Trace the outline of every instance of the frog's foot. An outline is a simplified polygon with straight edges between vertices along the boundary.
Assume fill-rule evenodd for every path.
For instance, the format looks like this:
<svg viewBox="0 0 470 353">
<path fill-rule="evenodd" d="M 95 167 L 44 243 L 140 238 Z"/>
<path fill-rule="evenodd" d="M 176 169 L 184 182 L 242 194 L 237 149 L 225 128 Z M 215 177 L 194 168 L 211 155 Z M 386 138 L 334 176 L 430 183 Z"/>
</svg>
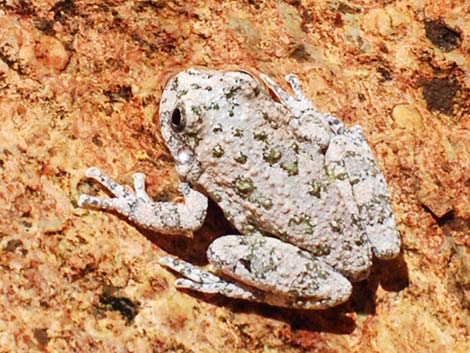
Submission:
<svg viewBox="0 0 470 353">
<path fill-rule="evenodd" d="M 254 301 L 259 301 L 256 296 L 256 294 L 242 288 L 233 283 L 226 281 L 219 277 L 209 272 L 196 267 L 189 263 L 172 257 L 164 257 L 159 260 L 160 264 L 180 274 L 185 277 L 176 280 L 174 285 L 178 288 L 191 290 L 211 294 L 220 294 L 228 297 Z"/>
<path fill-rule="evenodd" d="M 277 239 L 260 236 L 242 236 L 232 235 L 216 239 L 211 245 L 208 251 L 208 259 L 215 270 L 233 279 L 235 282 L 229 282 L 211 273 L 197 268 L 185 262 L 167 257 L 161 259 L 160 263 L 183 275 L 187 279 L 178 279 L 175 284 L 179 287 L 207 293 L 218 293 L 229 297 L 265 303 L 276 306 L 309 309 L 323 309 L 340 304 L 348 299 L 352 290 L 350 282 L 343 276 L 309 253 Z"/>
<path fill-rule="evenodd" d="M 135 193 L 130 192 L 126 188 L 110 179 L 96 167 L 91 167 L 86 172 L 86 176 L 95 180 L 101 184 L 115 196 L 114 198 L 102 199 L 90 195 L 82 194 L 79 199 L 78 203 L 80 207 L 88 207 L 115 211 L 141 226 L 147 228 L 164 233 L 181 233 L 199 228 L 202 224 L 204 220 L 207 208 L 207 198 L 203 195 L 196 191 L 191 189 L 187 183 L 180 183 L 180 189 L 185 199 L 185 204 L 170 202 L 153 202 L 145 190 L 145 175 L 141 173 L 133 174 Z"/>
<path fill-rule="evenodd" d="M 286 76 L 286 80 L 288 81 L 292 88 L 294 92 L 294 96 L 293 96 L 286 92 L 272 79 L 268 76 L 264 74 L 260 74 L 261 79 L 263 80 L 278 98 L 296 117 L 300 117 L 305 111 L 310 110 L 315 110 L 312 104 L 306 97 L 301 88 L 301 84 L 296 75 L 292 74 Z"/>
<path fill-rule="evenodd" d="M 347 205 L 351 213 L 358 214 L 363 223 L 368 238 L 375 256 L 382 259 L 389 259 L 397 256 L 400 251 L 400 237 L 396 227 L 387 186 L 385 179 L 363 134 L 360 126 L 355 126 L 345 130 L 343 134 L 335 135 L 331 141 L 325 159 L 329 169 L 336 181 L 338 188 L 343 195 L 343 200 L 355 200 Z"/>
<path fill-rule="evenodd" d="M 328 113 L 323 114 L 317 111 L 311 102 L 304 93 L 299 78 L 294 74 L 290 74 L 285 77 L 286 81 L 289 83 L 294 94 L 293 96 L 283 90 L 275 81 L 265 74 L 260 74 L 261 78 L 275 94 L 282 103 L 292 112 L 294 116 L 303 120 L 303 116 L 313 115 L 326 121 L 334 133 L 340 133 L 345 127 L 343 123 L 332 115 Z"/>
<path fill-rule="evenodd" d="M 102 185 L 117 198 L 113 198 L 104 200 L 96 197 L 84 194 L 80 195 L 78 203 L 80 207 L 92 207 L 102 209 L 110 209 L 118 211 L 120 213 L 127 215 L 129 206 L 127 200 L 130 200 L 134 198 L 140 198 L 148 203 L 152 201 L 145 191 L 145 176 L 140 173 L 134 174 L 134 184 L 136 192 L 135 196 L 121 185 L 108 178 L 102 171 L 95 167 L 91 167 L 86 170 L 85 175 L 90 178 L 94 179 Z"/>
</svg>

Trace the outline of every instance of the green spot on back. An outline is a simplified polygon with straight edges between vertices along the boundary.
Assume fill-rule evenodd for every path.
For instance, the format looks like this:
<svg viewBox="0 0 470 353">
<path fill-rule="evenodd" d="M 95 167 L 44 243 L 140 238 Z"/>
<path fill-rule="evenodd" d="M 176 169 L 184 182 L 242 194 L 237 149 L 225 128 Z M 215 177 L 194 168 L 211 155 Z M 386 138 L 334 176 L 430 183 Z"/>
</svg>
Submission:
<svg viewBox="0 0 470 353">
<path fill-rule="evenodd" d="M 311 188 L 312 189 L 307 192 L 311 195 L 318 198 L 321 198 L 321 191 L 325 191 L 328 185 L 317 180 L 313 179 L 310 183 L 309 185 Z"/>
<path fill-rule="evenodd" d="M 265 132 L 260 132 L 258 133 L 254 133 L 254 136 L 255 140 L 261 141 L 263 142 L 267 142 L 268 136 Z"/>
<path fill-rule="evenodd" d="M 224 155 L 224 151 L 220 144 L 218 144 L 213 148 L 212 153 L 212 155 L 217 158 L 219 158 L 223 156 Z"/>
<path fill-rule="evenodd" d="M 198 116 L 201 116 L 202 112 L 200 107 L 196 106 L 191 106 L 191 111 Z"/>
<path fill-rule="evenodd" d="M 325 244 L 321 244 L 311 251 L 314 256 L 325 256 L 329 254 L 330 254 L 331 250 L 329 245 Z"/>
<path fill-rule="evenodd" d="M 212 131 L 215 133 L 221 132 L 223 131 L 222 126 L 219 122 L 217 125 L 216 124 Z"/>
<path fill-rule="evenodd" d="M 256 188 L 253 183 L 253 181 L 249 178 L 241 177 L 237 177 L 233 183 L 236 191 L 240 196 L 245 197 L 249 196 L 255 189 Z"/>
<path fill-rule="evenodd" d="M 213 101 L 209 107 L 209 109 L 218 110 L 219 110 L 219 105 L 216 103 L 214 102 Z"/>
<path fill-rule="evenodd" d="M 267 152 L 263 153 L 263 159 L 271 165 L 271 166 L 279 161 L 282 155 L 281 153 L 278 149 L 272 148 Z"/>
<path fill-rule="evenodd" d="M 178 91 L 176 95 L 178 99 L 179 98 L 180 98 L 187 94 L 189 92 L 186 90 L 181 90 L 179 91 Z"/>
<path fill-rule="evenodd" d="M 289 227 L 293 228 L 294 231 L 296 231 L 300 232 L 304 234 L 313 234 L 314 225 L 311 222 L 311 221 L 310 217 L 305 215 L 306 214 L 299 214 L 301 215 L 296 215 L 291 218 L 288 223 Z"/>
<path fill-rule="evenodd" d="M 281 164 L 281 168 L 285 170 L 288 174 L 289 176 L 298 175 L 298 162 L 296 161 L 288 164 Z"/>
<path fill-rule="evenodd" d="M 233 159 L 238 163 L 243 164 L 245 164 L 247 160 L 247 156 L 245 155 L 241 152 L 240 151 L 240 155 Z"/>
<path fill-rule="evenodd" d="M 273 205 L 272 200 L 268 198 L 260 198 L 257 202 L 267 210 L 271 209 Z"/>
<path fill-rule="evenodd" d="M 242 234 L 251 234 L 255 232 L 256 228 L 251 224 L 244 224 L 242 228 Z"/>
<path fill-rule="evenodd" d="M 299 147 L 297 143 L 293 143 L 291 146 L 291 147 L 296 154 L 298 154 L 299 150 Z"/>
<path fill-rule="evenodd" d="M 235 87 L 231 87 L 228 92 L 225 93 L 225 97 L 228 99 L 232 98 L 234 97 L 236 92 L 239 90 L 240 90 L 241 87 L 237 86 Z"/>
</svg>

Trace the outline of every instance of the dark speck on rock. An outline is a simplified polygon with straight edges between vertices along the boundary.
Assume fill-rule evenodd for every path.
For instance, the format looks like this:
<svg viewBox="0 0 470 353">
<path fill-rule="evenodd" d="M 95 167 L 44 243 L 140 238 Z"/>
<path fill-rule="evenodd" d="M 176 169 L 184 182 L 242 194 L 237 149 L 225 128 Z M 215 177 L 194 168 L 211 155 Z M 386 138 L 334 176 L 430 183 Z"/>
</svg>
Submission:
<svg viewBox="0 0 470 353">
<path fill-rule="evenodd" d="M 49 341 L 49 339 L 46 328 L 36 328 L 38 329 L 34 329 L 33 333 L 35 338 L 39 344 L 39 345 L 43 347 L 47 345 Z"/>
<path fill-rule="evenodd" d="M 305 61 L 309 59 L 310 58 L 310 54 L 308 53 L 306 48 L 304 44 L 299 44 L 291 51 L 290 56 L 290 57 L 295 59 L 299 61 Z"/>
<path fill-rule="evenodd" d="M 452 117 L 454 110 L 454 103 L 457 92 L 460 90 L 460 86 L 458 82 L 454 80 L 447 78 L 432 78 L 434 79 L 423 81 L 423 96 L 427 104 L 427 108 L 431 111 L 437 111 L 445 114 Z"/>
<path fill-rule="evenodd" d="M 425 27 L 426 37 L 436 46 L 445 52 L 449 52 L 459 47 L 461 40 L 461 35 L 459 32 L 452 29 L 447 26 L 441 19 L 437 21 L 425 21 Z"/>
<path fill-rule="evenodd" d="M 74 0 L 63 0 L 65 1 L 60 1 L 55 4 L 51 9 L 51 10 L 54 14 L 54 19 L 55 21 L 64 22 L 67 17 L 69 17 L 76 16 L 78 13 L 77 9 L 75 5 Z"/>
<path fill-rule="evenodd" d="M 105 91 L 104 94 L 109 98 L 111 102 L 127 101 L 131 100 L 133 97 L 132 88 L 129 86 L 118 86 L 114 88 L 115 89 Z"/>
<path fill-rule="evenodd" d="M 392 76 L 389 70 L 383 67 L 379 67 L 377 70 L 381 77 L 380 81 L 385 82 L 383 81 L 388 81 L 392 80 Z"/>
<path fill-rule="evenodd" d="M 106 306 L 108 310 L 119 311 L 124 318 L 129 322 L 130 322 L 134 319 L 138 312 L 138 305 L 129 299 L 125 297 L 118 297 L 111 295 L 103 294 L 100 298 L 100 303 Z"/>
<path fill-rule="evenodd" d="M 9 240 L 4 250 L 6 252 L 14 252 L 17 248 L 22 246 L 23 244 L 21 240 L 17 239 L 13 239 Z"/>
</svg>

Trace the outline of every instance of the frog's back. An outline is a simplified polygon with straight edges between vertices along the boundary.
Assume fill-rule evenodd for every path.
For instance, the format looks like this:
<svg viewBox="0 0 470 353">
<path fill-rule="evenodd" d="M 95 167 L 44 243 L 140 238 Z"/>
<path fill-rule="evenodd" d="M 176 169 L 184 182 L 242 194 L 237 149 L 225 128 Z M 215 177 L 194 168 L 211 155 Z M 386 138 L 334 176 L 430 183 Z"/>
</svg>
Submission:
<svg viewBox="0 0 470 353">
<path fill-rule="evenodd" d="M 202 173 L 197 182 L 220 206 L 228 218 L 241 233 L 248 234 L 257 231 L 280 238 L 323 258 L 327 263 L 353 280 L 359 280 L 367 276 L 371 263 L 371 250 L 361 224 L 348 210 L 340 194 L 325 170 L 324 155 L 309 142 L 299 141 L 289 123 L 290 113 L 281 105 L 272 101 L 265 91 L 260 91 L 256 100 L 239 98 L 236 105 L 222 109 L 219 115 L 214 116 L 211 124 L 206 124 L 202 133 L 205 137 L 197 147 Z"/>
</svg>

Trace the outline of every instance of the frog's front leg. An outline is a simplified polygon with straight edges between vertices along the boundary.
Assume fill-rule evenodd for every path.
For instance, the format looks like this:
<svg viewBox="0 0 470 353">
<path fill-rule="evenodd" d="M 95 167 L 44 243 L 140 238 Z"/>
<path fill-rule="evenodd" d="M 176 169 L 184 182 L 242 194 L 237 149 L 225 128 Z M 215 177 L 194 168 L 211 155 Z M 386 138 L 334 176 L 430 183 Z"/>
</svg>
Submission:
<svg viewBox="0 0 470 353">
<path fill-rule="evenodd" d="M 230 297 L 266 303 L 272 305 L 286 307 L 310 309 L 322 309 L 337 305 L 347 300 L 351 293 L 352 287 L 347 279 L 311 254 L 292 245 L 273 238 L 254 235 L 248 236 L 229 235 L 216 239 L 209 248 L 207 255 L 213 270 L 234 280 L 233 282 L 225 280 L 208 272 L 197 268 L 185 262 L 171 258 L 164 258 L 159 261 L 165 266 L 169 267 L 187 278 L 176 281 L 177 286 L 197 291 L 209 293 L 217 293 Z"/>
<path fill-rule="evenodd" d="M 290 85 L 295 96 L 293 96 L 286 92 L 273 80 L 267 75 L 261 74 L 260 76 L 262 79 L 294 116 L 295 118 L 299 119 L 302 124 L 302 127 L 299 132 L 307 130 L 310 134 L 310 136 L 319 136 L 326 133 L 322 131 L 325 130 L 328 135 L 332 132 L 336 134 L 342 131 L 346 127 L 343 123 L 332 115 L 328 113 L 319 113 L 304 93 L 299 78 L 294 74 L 290 74 L 285 77 L 286 80 Z"/>
<path fill-rule="evenodd" d="M 143 227 L 164 233 L 178 234 L 197 229 L 201 227 L 205 218 L 208 204 L 207 198 L 202 194 L 190 188 L 188 184 L 184 183 L 180 183 L 180 190 L 184 197 L 184 203 L 166 202 L 153 202 L 145 190 L 145 176 L 141 173 L 134 174 L 134 180 L 135 194 L 130 192 L 125 188 L 110 179 L 97 168 L 93 167 L 86 170 L 86 176 L 96 180 L 112 193 L 116 197 L 107 199 L 100 199 L 96 197 L 84 194 L 79 197 L 79 206 L 96 208 L 106 210 L 113 210 L 126 217 L 130 220 Z"/>
</svg>

